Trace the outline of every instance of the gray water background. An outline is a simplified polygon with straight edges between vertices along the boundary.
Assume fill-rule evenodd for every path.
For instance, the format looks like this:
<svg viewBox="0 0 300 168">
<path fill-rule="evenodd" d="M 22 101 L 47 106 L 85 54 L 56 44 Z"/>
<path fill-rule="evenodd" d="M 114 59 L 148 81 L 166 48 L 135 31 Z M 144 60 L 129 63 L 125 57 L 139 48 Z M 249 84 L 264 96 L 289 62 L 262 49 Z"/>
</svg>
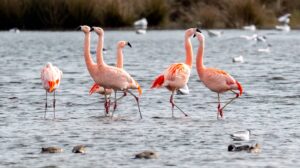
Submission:
<svg viewBox="0 0 300 168">
<path fill-rule="evenodd" d="M 183 44 L 184 30 L 174 31 L 150 31 L 144 35 L 137 35 L 131 31 L 106 31 L 104 47 L 108 49 L 103 58 L 110 65 L 115 65 L 117 40 L 129 40 L 133 47 L 124 49 L 124 67 L 140 84 L 144 91 L 140 100 L 143 119 L 140 121 L 134 99 L 129 96 L 120 101 L 114 120 L 103 117 L 103 98 L 96 94 L 89 97 L 88 92 L 93 82 L 87 71 L 83 55 L 83 41 L 84 35 L 81 31 L 63 32 L 22 32 L 18 34 L 7 32 L 0 32 L 0 154 L 0 167 L 148 167 L 300 167 L 300 118 L 299 108 L 300 92 L 300 31 L 285 33 L 270 30 L 258 31 L 259 35 L 266 35 L 272 47 L 270 53 L 259 53 L 256 49 L 266 47 L 265 43 L 250 42 L 238 37 L 242 35 L 250 35 L 254 33 L 237 30 L 226 30 L 221 38 L 209 38 L 206 33 L 206 44 L 204 60 L 206 66 L 226 70 L 244 86 L 244 94 L 224 110 L 225 119 L 220 121 L 216 120 L 217 104 L 217 94 L 206 88 L 199 80 L 194 65 L 189 83 L 190 95 L 175 96 L 175 101 L 190 117 L 184 117 L 177 109 L 175 113 L 176 119 L 171 118 L 171 108 L 169 102 L 170 93 L 165 89 L 149 90 L 151 83 L 169 64 L 186 60 Z M 63 71 L 63 78 L 60 87 L 57 91 L 57 119 L 52 120 L 52 109 L 48 109 L 47 120 L 43 119 L 45 95 L 40 79 L 40 71 L 47 62 L 51 62 Z M 262 153 L 252 154 L 246 152 L 234 153 L 227 152 L 227 146 L 233 142 L 228 135 L 233 132 L 250 128 L 253 134 L 250 141 L 240 143 L 251 145 L 257 143 L 262 144 Z M 159 159 L 151 160 L 134 160 L 134 154 L 149 149 L 159 153 Z M 65 150 L 62 154 L 40 154 L 41 147 L 60 146 Z M 70 151 L 77 144 L 87 145 L 87 154 L 74 154 Z M 245 64 L 232 63 L 232 56 L 244 55 Z M 92 33 L 91 50 L 95 51 L 97 41 L 96 34 Z M 195 56 L 199 41 L 192 39 Z M 226 102 L 232 95 L 228 93 L 221 97 Z M 51 106 L 52 95 L 48 99 Z"/>
</svg>

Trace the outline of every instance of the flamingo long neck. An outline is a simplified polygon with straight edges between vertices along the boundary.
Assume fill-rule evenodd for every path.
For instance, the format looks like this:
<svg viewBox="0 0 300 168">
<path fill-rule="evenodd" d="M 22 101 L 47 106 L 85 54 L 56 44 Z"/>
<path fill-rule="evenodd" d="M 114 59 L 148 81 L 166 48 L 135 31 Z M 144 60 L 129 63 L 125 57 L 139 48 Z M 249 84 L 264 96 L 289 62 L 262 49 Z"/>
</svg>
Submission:
<svg viewBox="0 0 300 168">
<path fill-rule="evenodd" d="M 119 47 L 118 45 L 117 52 L 117 62 L 116 67 L 123 69 L 123 56 L 122 47 Z"/>
<path fill-rule="evenodd" d="M 103 35 L 99 35 L 98 38 L 98 42 L 96 50 L 97 60 L 97 65 L 100 66 L 104 65 L 105 64 L 103 58 L 103 47 L 104 39 Z"/>
<path fill-rule="evenodd" d="M 86 33 L 85 35 L 84 44 L 84 56 L 87 68 L 90 74 L 92 74 L 93 68 L 93 67 L 95 64 L 91 56 L 90 51 L 90 33 Z"/>
<path fill-rule="evenodd" d="M 204 64 L 203 63 L 204 48 L 205 44 L 203 43 L 205 43 L 205 39 L 203 37 L 201 42 L 200 40 L 200 42 L 197 53 L 196 64 L 196 68 L 199 75 L 203 73 L 203 71 L 205 68 Z"/>
<path fill-rule="evenodd" d="M 192 67 L 193 52 L 192 45 L 190 39 L 190 37 L 185 37 L 185 42 L 186 58 L 186 64 L 190 66 L 191 69 Z"/>
</svg>

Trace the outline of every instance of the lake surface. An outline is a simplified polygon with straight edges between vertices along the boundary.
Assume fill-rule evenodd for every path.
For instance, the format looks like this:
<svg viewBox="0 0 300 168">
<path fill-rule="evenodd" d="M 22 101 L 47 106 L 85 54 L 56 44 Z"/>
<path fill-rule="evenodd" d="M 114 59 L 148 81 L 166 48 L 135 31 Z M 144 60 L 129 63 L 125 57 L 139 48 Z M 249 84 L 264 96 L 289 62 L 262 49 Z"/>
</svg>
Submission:
<svg viewBox="0 0 300 168">
<path fill-rule="evenodd" d="M 120 40 L 130 41 L 134 48 L 124 48 L 124 68 L 139 82 L 143 89 L 143 94 L 140 100 L 143 119 L 140 120 L 134 99 L 128 96 L 120 101 L 113 120 L 104 116 L 103 97 L 97 94 L 89 96 L 88 92 L 93 83 L 86 68 L 83 55 L 83 41 L 84 35 L 81 31 L 65 32 L 22 32 L 18 34 L 7 32 L 0 32 L 0 145 L 0 167 L 138 167 L 300 167 L 300 111 L 300 49 L 300 31 L 285 33 L 274 31 L 258 31 L 258 35 L 266 35 L 272 47 L 270 53 L 258 53 L 257 49 L 266 47 L 266 43 L 254 43 L 238 37 L 242 35 L 250 35 L 254 33 L 237 30 L 225 30 L 223 37 L 211 38 L 206 35 L 206 44 L 204 60 L 206 66 L 225 70 L 242 84 L 245 92 L 242 96 L 224 110 L 225 120 L 217 120 L 217 94 L 206 88 L 199 80 L 194 65 L 189 83 L 190 95 L 175 95 L 175 101 L 190 117 L 184 117 L 180 111 L 175 110 L 176 119 L 171 117 L 171 107 L 169 101 L 170 93 L 165 88 L 150 90 L 151 83 L 169 64 L 186 60 L 183 44 L 184 30 L 174 31 L 150 31 L 144 35 L 137 35 L 131 31 L 105 31 L 105 48 L 109 49 L 104 55 L 105 62 L 114 66 L 116 57 L 116 43 Z M 64 72 L 60 87 L 57 91 L 56 120 L 52 119 L 52 108 L 48 108 L 47 119 L 43 118 L 44 114 L 45 92 L 42 87 L 40 79 L 40 71 L 47 62 L 51 62 Z M 250 141 L 240 143 L 252 145 L 259 142 L 262 146 L 262 151 L 259 155 L 243 152 L 233 153 L 227 151 L 227 146 L 233 142 L 229 136 L 230 132 L 251 129 L 253 134 Z M 154 160 L 133 160 L 135 154 L 144 150 L 153 150 L 159 153 L 159 158 Z M 40 154 L 41 147 L 60 146 L 65 150 L 62 154 Z M 83 155 L 71 153 L 72 147 L 79 144 L 87 145 L 87 153 Z M 244 55 L 245 63 L 233 63 L 232 58 L 239 55 Z M 91 50 L 95 51 L 97 41 L 96 34 L 92 33 Z M 192 39 L 195 55 L 198 47 L 198 40 Z M 220 97 L 227 102 L 232 94 L 226 93 Z M 52 95 L 47 98 L 51 106 Z"/>
</svg>

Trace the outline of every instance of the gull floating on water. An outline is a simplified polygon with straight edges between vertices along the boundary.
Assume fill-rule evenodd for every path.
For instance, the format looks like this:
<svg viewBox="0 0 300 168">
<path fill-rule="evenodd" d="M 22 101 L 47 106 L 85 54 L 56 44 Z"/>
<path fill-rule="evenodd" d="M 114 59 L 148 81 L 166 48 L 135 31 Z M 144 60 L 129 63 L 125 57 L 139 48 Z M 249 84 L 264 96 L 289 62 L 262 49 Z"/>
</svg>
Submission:
<svg viewBox="0 0 300 168">
<path fill-rule="evenodd" d="M 248 129 L 245 131 L 239 131 L 235 133 L 231 134 L 230 133 L 231 138 L 235 141 L 248 141 L 250 138 L 251 131 Z"/>
<path fill-rule="evenodd" d="M 236 57 L 233 57 L 232 61 L 235 62 L 243 63 L 244 61 L 244 59 L 242 55 L 240 55 Z"/>
<path fill-rule="evenodd" d="M 284 25 L 276 25 L 275 29 L 276 27 L 276 30 L 287 32 L 291 31 L 290 30 L 290 26 L 286 24 Z"/>
<path fill-rule="evenodd" d="M 263 35 L 253 34 L 252 36 L 242 35 L 239 37 L 245 39 L 249 41 L 262 42 L 266 42 L 267 38 L 267 37 Z"/>
<path fill-rule="evenodd" d="M 270 52 L 271 44 L 268 44 L 267 48 L 260 48 L 256 51 L 264 53 L 269 53 Z"/>
<path fill-rule="evenodd" d="M 211 37 L 220 37 L 223 33 L 223 31 L 209 30 L 207 30 L 208 35 Z"/>
<path fill-rule="evenodd" d="M 256 26 L 254 25 L 250 25 L 248 26 L 244 26 L 243 28 L 244 30 L 255 31 L 256 30 Z"/>
</svg>

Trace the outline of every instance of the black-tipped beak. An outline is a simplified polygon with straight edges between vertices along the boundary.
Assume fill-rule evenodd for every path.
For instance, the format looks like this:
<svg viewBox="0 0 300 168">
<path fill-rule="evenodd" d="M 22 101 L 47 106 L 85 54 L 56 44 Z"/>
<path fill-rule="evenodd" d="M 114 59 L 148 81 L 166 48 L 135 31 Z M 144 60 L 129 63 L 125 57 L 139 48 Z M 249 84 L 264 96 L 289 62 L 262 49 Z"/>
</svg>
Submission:
<svg viewBox="0 0 300 168">
<path fill-rule="evenodd" d="M 196 32 L 197 32 L 202 33 L 200 29 L 198 28 L 196 28 Z M 193 39 L 194 38 L 196 37 L 196 33 L 193 35 Z"/>
<path fill-rule="evenodd" d="M 91 27 L 90 31 L 91 33 L 94 29 L 95 28 Z"/>
<path fill-rule="evenodd" d="M 132 47 L 132 46 L 128 41 L 127 44 L 131 49 Z"/>
<path fill-rule="evenodd" d="M 78 26 L 78 28 L 77 26 L 75 30 L 81 30 L 81 26 Z"/>
</svg>

